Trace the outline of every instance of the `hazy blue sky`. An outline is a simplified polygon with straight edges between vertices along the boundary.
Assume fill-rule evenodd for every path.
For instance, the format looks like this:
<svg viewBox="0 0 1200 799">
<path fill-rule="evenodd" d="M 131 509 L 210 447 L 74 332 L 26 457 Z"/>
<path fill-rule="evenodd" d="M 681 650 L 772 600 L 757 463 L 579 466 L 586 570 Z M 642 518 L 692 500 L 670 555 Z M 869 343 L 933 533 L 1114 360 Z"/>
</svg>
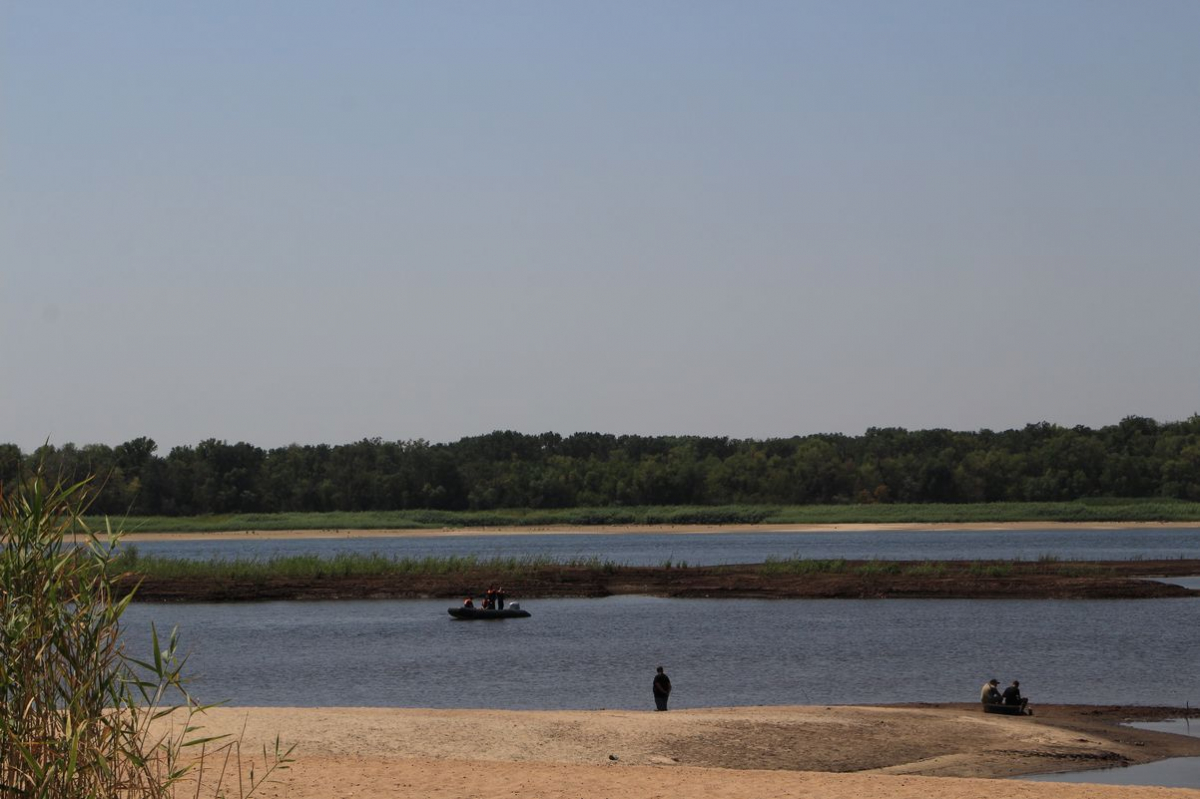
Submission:
<svg viewBox="0 0 1200 799">
<path fill-rule="evenodd" d="M 165 449 L 210 437 L 259 444 L 342 443 L 363 437 L 449 439 L 500 429 L 772 437 L 888 426 L 1004 429 L 1039 421 L 1100 426 L 1133 414 L 1178 421 L 1200 409 L 1200 1 L 825 2 L 154 2 L 2 2 L 0 26 L 0 443 L 114 443 L 147 434 Z"/>
</svg>

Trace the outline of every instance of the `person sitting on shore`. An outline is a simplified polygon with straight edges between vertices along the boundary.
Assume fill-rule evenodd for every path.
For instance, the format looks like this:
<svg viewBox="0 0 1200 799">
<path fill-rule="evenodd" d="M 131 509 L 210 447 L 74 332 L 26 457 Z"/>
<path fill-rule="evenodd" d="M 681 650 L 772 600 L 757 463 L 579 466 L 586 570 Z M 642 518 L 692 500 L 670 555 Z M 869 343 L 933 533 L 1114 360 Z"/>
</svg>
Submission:
<svg viewBox="0 0 1200 799">
<path fill-rule="evenodd" d="M 983 685 L 981 692 L 981 704 L 1001 704 L 1004 698 L 998 688 L 998 680 L 994 678 Z"/>
<path fill-rule="evenodd" d="M 1013 706 L 1019 706 L 1023 712 L 1027 711 L 1028 698 L 1022 697 L 1019 687 L 1019 681 L 1014 680 L 1011 685 L 1004 690 L 1002 697 L 1003 704 Z"/>
</svg>

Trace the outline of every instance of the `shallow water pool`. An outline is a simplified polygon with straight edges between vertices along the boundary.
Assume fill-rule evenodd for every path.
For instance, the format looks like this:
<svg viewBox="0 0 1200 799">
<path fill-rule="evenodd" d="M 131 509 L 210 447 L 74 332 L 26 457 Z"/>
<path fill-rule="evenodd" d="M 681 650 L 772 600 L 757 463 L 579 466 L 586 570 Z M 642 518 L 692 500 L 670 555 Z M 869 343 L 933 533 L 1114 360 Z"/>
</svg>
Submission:
<svg viewBox="0 0 1200 799">
<path fill-rule="evenodd" d="M 1118 785 L 1138 785 L 1166 787 L 1200 788 L 1200 757 L 1171 758 L 1157 762 L 1132 766 L 1032 776 L 1023 778 L 1032 781 L 1087 783 Z M 1174 719 L 1154 722 L 1136 722 L 1125 725 L 1139 729 L 1200 737 L 1200 720 Z"/>
<path fill-rule="evenodd" d="M 1200 757 L 1166 759 L 1158 762 L 1122 767 L 1076 772 L 1036 775 L 1020 778 L 1029 781 L 1052 782 L 1087 783 L 1112 785 L 1172 787 L 1179 788 L 1200 788 Z"/>
</svg>

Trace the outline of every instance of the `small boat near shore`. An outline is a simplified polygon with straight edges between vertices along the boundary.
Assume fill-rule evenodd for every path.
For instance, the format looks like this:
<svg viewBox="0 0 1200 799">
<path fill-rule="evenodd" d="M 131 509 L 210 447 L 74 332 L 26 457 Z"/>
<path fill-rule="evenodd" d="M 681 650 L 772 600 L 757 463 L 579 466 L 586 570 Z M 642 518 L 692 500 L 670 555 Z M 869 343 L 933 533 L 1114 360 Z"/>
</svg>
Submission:
<svg viewBox="0 0 1200 799">
<path fill-rule="evenodd" d="M 531 616 L 530 612 L 520 608 L 519 604 L 515 603 L 506 609 L 487 609 L 471 607 L 453 607 L 448 609 L 448 613 L 456 620 L 493 620 L 515 618 L 527 618 Z"/>
</svg>

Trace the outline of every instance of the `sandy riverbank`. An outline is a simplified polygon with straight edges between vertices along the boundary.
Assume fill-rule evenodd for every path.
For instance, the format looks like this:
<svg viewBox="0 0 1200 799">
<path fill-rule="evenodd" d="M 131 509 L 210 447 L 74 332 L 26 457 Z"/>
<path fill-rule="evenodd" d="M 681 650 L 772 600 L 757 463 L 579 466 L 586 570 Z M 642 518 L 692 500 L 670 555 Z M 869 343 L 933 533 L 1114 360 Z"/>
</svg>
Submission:
<svg viewBox="0 0 1200 799">
<path fill-rule="evenodd" d="M 464 536 L 624 534 L 635 535 L 762 533 L 817 533 L 883 531 L 901 532 L 922 531 L 1010 531 L 1033 530 L 1090 530 L 1200 528 L 1200 522 L 1111 522 L 1107 523 L 1042 522 L 886 524 L 880 523 L 844 524 L 678 525 L 602 525 L 582 527 L 558 526 L 521 526 L 427 529 L 388 529 L 360 530 L 356 529 L 240 531 L 189 533 L 133 532 L 125 534 L 125 540 L 132 543 L 140 541 L 189 540 L 387 538 L 434 538 Z"/>
<path fill-rule="evenodd" d="M 260 795 L 280 799 L 434 797 L 521 797 L 525 799 L 604 797 L 611 799 L 771 797 L 911 797 L 915 799 L 965 799 L 969 797 L 1127 797 L 1200 797 L 1197 790 L 1062 785 L 988 779 L 1036 772 L 1074 770 L 1200 754 L 1200 740 L 1117 727 L 1128 711 L 1117 708 L 1041 707 L 1037 717 L 990 716 L 969 705 L 898 707 L 767 707 L 677 710 L 672 712 L 431 710 L 360 708 L 219 708 L 206 714 L 203 732 L 243 732 L 250 752 L 279 736 L 296 747 L 297 762 Z"/>
</svg>

